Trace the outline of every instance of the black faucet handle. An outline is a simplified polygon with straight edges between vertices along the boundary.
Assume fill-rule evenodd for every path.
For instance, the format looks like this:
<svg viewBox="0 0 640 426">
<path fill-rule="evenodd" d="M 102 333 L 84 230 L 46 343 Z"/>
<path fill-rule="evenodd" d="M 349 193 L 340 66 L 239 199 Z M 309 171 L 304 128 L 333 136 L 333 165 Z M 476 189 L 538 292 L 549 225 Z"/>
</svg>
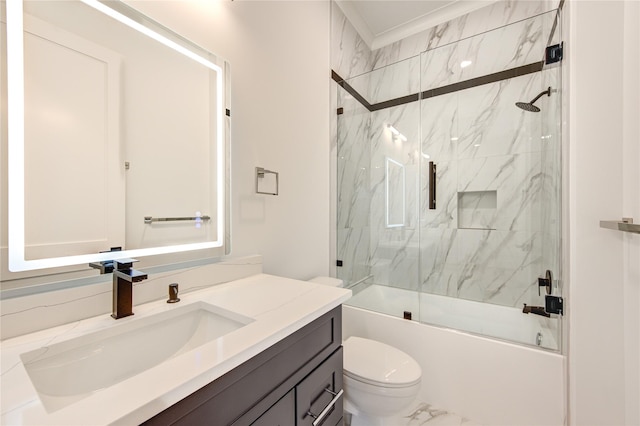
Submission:
<svg viewBox="0 0 640 426">
<path fill-rule="evenodd" d="M 122 258 L 124 259 L 120 259 L 114 260 L 115 266 L 116 269 L 120 271 L 124 271 L 132 268 L 133 263 L 138 262 L 138 260 L 129 258 Z"/>
</svg>

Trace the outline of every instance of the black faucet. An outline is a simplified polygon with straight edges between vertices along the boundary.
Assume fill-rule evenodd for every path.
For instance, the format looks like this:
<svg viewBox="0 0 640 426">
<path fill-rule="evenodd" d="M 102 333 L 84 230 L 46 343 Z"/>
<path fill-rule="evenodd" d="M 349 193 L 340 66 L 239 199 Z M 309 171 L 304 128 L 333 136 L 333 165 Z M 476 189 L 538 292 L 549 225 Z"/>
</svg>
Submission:
<svg viewBox="0 0 640 426">
<path fill-rule="evenodd" d="M 132 259 L 113 260 L 115 268 L 113 271 L 113 299 L 112 312 L 111 316 L 115 319 L 119 319 L 133 314 L 132 308 L 133 304 L 133 283 L 147 279 L 147 274 L 133 269 L 131 265 L 138 260 Z"/>
<path fill-rule="evenodd" d="M 546 312 L 545 307 L 535 306 L 527 306 L 527 304 L 524 304 L 523 310 L 522 312 L 526 314 L 532 313 L 533 314 L 540 315 L 546 317 L 550 317 L 550 314 Z"/>
</svg>

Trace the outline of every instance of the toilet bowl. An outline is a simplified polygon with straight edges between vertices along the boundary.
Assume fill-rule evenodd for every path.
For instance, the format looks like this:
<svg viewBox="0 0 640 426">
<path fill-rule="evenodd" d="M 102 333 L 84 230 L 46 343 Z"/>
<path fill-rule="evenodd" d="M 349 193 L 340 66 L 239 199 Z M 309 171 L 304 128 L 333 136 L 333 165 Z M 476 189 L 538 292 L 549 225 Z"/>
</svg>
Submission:
<svg viewBox="0 0 640 426">
<path fill-rule="evenodd" d="M 368 339 L 352 336 L 343 342 L 344 354 L 344 391 L 345 399 L 344 403 L 345 411 L 351 415 L 351 426 L 365 425 L 370 426 L 385 424 L 385 419 L 398 414 L 415 400 L 421 385 L 421 368 L 413 358 L 398 349 L 380 342 Z"/>
<path fill-rule="evenodd" d="M 374 340 L 351 336 L 343 342 L 343 381 L 344 397 L 343 404 L 346 415 L 351 417 L 351 426 L 390 426 L 389 418 L 401 414 L 402 410 L 408 408 L 415 399 L 420 389 L 422 371 L 419 365 L 412 357 L 396 348 Z M 318 284 L 341 287 L 343 283 L 340 279 L 329 277 L 316 277 L 308 281 Z"/>
</svg>

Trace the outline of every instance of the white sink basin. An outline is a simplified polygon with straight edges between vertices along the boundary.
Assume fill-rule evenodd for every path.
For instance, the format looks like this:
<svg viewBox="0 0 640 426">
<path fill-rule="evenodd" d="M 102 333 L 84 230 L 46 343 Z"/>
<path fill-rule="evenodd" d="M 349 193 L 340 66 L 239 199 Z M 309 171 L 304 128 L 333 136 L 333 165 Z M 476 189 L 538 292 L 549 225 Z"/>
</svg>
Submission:
<svg viewBox="0 0 640 426">
<path fill-rule="evenodd" d="M 21 354 L 23 364 L 47 411 L 53 412 L 88 396 L 94 392 L 111 386 L 166 361 L 225 335 L 250 323 L 252 319 L 204 302 L 197 302 L 140 319 L 133 317 L 106 329 Z"/>
</svg>

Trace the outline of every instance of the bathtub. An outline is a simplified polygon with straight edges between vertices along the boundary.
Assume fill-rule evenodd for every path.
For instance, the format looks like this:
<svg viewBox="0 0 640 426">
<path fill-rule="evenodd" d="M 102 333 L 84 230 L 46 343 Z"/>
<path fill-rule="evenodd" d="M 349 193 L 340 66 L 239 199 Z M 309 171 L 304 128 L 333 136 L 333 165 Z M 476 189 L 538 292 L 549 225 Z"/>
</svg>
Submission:
<svg viewBox="0 0 640 426">
<path fill-rule="evenodd" d="M 463 416 L 478 424 L 487 425 L 562 425 L 566 424 L 565 377 L 565 357 L 557 351 L 544 350 L 535 346 L 535 334 L 545 331 L 533 316 L 523 314 L 520 310 L 432 295 L 378 285 L 370 285 L 353 296 L 343 307 L 343 340 L 353 335 L 374 339 L 401 349 L 416 359 L 423 371 L 421 388 L 417 401 Z M 404 311 L 411 311 L 415 322 L 402 319 Z M 497 339 L 478 335 L 488 333 L 489 328 Z M 545 333 L 542 340 L 550 339 Z"/>
<path fill-rule="evenodd" d="M 371 284 L 360 289 L 355 288 L 354 295 L 346 304 L 402 318 L 405 311 L 411 312 L 412 319 L 425 323 L 524 344 L 533 345 L 552 350 L 559 350 L 556 328 L 559 321 L 555 318 L 547 318 L 531 314 L 523 314 L 521 308 L 509 307 L 419 292 L 375 284 Z"/>
</svg>

